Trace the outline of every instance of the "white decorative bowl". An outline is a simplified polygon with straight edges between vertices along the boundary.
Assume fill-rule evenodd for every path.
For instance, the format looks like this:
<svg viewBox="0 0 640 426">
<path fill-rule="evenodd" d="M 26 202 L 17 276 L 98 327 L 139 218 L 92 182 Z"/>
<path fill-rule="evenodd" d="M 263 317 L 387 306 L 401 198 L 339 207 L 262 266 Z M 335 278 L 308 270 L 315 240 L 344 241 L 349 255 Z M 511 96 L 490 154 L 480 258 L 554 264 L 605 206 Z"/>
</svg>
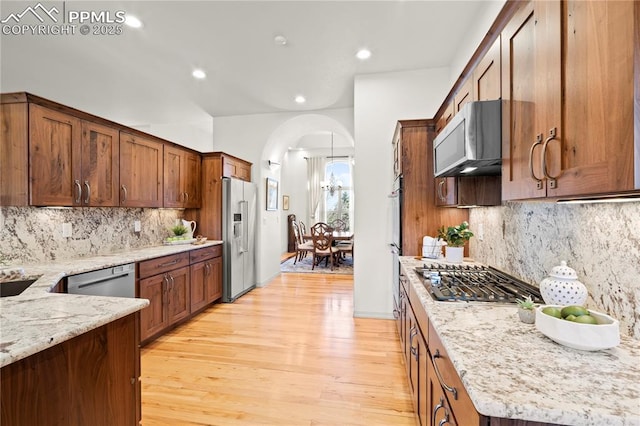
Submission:
<svg viewBox="0 0 640 426">
<path fill-rule="evenodd" d="M 561 309 L 565 306 L 559 305 L 544 305 L 536 308 L 536 318 L 535 323 L 538 330 L 555 342 L 568 347 L 580 350 L 593 351 L 612 348 L 620 344 L 619 327 L 619 321 L 603 313 L 591 310 L 589 310 L 590 314 L 598 321 L 598 324 L 588 324 L 578 323 L 557 318 L 546 314 L 541 311 L 546 307 L 551 306 Z"/>
</svg>

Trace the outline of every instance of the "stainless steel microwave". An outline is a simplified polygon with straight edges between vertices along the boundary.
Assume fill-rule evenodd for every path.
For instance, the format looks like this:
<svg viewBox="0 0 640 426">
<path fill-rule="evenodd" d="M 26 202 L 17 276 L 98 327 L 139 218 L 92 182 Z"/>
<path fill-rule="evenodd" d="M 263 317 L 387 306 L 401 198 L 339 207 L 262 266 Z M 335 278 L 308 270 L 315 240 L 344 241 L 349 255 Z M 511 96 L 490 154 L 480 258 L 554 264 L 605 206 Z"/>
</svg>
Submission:
<svg viewBox="0 0 640 426">
<path fill-rule="evenodd" d="M 468 176 L 497 175 L 501 174 L 501 137 L 502 115 L 501 100 L 494 100 L 490 101 L 479 101 L 467 103 L 451 120 L 434 140 L 434 173 L 435 177 L 444 176 Z"/>
</svg>

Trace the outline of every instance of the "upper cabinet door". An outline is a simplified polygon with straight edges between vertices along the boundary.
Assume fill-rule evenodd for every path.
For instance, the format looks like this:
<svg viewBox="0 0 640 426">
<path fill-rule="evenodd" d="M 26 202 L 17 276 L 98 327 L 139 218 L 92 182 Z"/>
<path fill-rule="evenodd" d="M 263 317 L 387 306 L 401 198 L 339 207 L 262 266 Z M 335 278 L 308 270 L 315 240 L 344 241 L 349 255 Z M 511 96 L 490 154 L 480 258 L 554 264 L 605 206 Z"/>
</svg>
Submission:
<svg viewBox="0 0 640 426">
<path fill-rule="evenodd" d="M 30 183 L 31 205 L 40 206 L 82 206 L 81 143 L 81 121 L 71 116 L 33 104 L 29 104 L 29 141 Z"/>
<path fill-rule="evenodd" d="M 561 99 L 560 78 L 561 74 L 560 3 L 555 1 L 530 1 L 517 12 L 507 25 L 501 35 L 502 51 L 502 91 L 503 103 L 502 190 L 502 200 L 546 197 L 546 184 L 540 159 L 545 148 L 549 150 L 548 155 L 554 155 L 560 143 L 545 144 L 550 129 L 556 129 L 556 140 L 561 141 L 560 103 Z M 548 166 L 551 173 L 558 173 L 556 164 Z"/>
<path fill-rule="evenodd" d="M 184 158 L 185 168 L 185 175 L 184 188 L 185 196 L 184 207 L 189 208 L 199 208 L 201 204 L 200 184 L 201 176 L 201 156 L 192 152 L 185 152 Z"/>
<path fill-rule="evenodd" d="M 119 206 L 119 131 L 113 128 L 93 123 L 82 121 L 82 191 L 83 189 L 81 204 L 85 206 L 91 206 L 114 207 Z"/>
<path fill-rule="evenodd" d="M 459 112 L 465 104 L 470 102 L 474 100 L 473 91 L 473 80 L 470 76 L 460 88 L 458 92 L 454 95 L 454 99 L 455 113 Z"/>
<path fill-rule="evenodd" d="M 473 95 L 474 99 L 480 101 L 501 99 L 501 43 L 501 39 L 499 34 L 498 37 L 473 72 Z"/>
<path fill-rule="evenodd" d="M 163 143 L 146 138 L 135 136 L 125 132 L 120 132 L 120 205 L 128 207 L 163 207 Z"/>
<path fill-rule="evenodd" d="M 165 145 L 164 150 L 164 207 L 171 207 L 180 208 L 184 207 L 184 198 L 183 183 L 185 178 L 185 174 L 183 158 L 183 151 L 171 146 Z"/>
<path fill-rule="evenodd" d="M 200 181 L 201 159 L 199 155 L 185 149 L 181 149 L 176 147 L 165 145 L 164 150 L 164 207 L 187 208 L 197 208 L 201 206 Z"/>
<path fill-rule="evenodd" d="M 562 3 L 563 35 L 563 102 L 562 109 L 564 138 L 550 143 L 546 161 L 552 169 L 546 174 L 552 178 L 557 176 L 556 183 L 548 186 L 547 195 L 554 197 L 584 195 L 625 191 L 640 189 L 640 182 L 634 183 L 634 170 L 640 167 L 640 153 L 636 155 L 634 167 L 634 81 L 638 79 L 638 71 L 634 74 L 634 36 L 634 25 L 640 25 L 636 9 L 640 9 L 638 2 L 628 1 L 591 1 L 571 0 Z M 638 120 L 639 112 L 635 110 L 635 119 Z"/>
</svg>

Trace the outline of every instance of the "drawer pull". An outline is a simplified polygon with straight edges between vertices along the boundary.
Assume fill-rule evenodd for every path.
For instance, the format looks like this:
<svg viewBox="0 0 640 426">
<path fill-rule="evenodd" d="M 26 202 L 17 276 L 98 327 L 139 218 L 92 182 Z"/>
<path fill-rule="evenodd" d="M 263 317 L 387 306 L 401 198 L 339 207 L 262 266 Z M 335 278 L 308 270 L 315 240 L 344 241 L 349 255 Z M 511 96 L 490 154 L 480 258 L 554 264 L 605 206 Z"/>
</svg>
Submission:
<svg viewBox="0 0 640 426">
<path fill-rule="evenodd" d="M 75 187 L 76 185 L 77 192 L 77 196 L 75 200 L 75 203 L 78 204 L 80 203 L 82 195 L 82 188 L 80 183 L 79 180 L 75 180 L 74 183 Z"/>
<path fill-rule="evenodd" d="M 443 378 L 438 368 L 438 366 L 436 360 L 438 358 L 442 358 L 442 357 L 439 352 L 439 349 L 436 349 L 435 353 L 432 358 L 433 363 L 435 372 L 436 372 L 437 377 L 442 387 L 447 391 L 453 394 L 455 400 L 459 399 L 458 398 L 458 393 L 456 388 L 454 387 L 449 386 L 445 383 Z"/>
<path fill-rule="evenodd" d="M 160 268 L 174 265 L 178 263 L 178 259 L 175 259 L 175 260 L 165 263 L 158 265 L 157 268 Z"/>
</svg>

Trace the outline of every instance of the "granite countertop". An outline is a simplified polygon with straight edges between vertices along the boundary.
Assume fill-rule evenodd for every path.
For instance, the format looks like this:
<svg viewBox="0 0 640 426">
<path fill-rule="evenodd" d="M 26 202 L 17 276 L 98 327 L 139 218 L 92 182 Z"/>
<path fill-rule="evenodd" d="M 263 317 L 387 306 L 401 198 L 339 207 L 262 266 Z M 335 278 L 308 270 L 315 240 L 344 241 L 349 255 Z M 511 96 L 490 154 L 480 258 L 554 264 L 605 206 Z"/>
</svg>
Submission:
<svg viewBox="0 0 640 426">
<path fill-rule="evenodd" d="M 516 306 L 486 303 L 434 302 L 413 268 L 424 263 L 412 257 L 400 257 L 402 268 L 419 298 L 478 412 L 487 416 L 581 426 L 640 425 L 640 342 L 621 334 L 621 345 L 611 349 L 591 352 L 572 349 L 555 343 L 538 331 L 534 324 L 526 324 L 519 321 Z"/>
<path fill-rule="evenodd" d="M 215 245 L 222 244 L 222 241 L 211 241 L 201 245 L 176 245 L 158 246 L 115 253 L 35 265 L 15 265 L 23 268 L 27 277 L 40 277 L 20 295 L 0 298 L 0 367 L 7 365 L 140 310 L 149 305 L 148 299 L 94 296 L 52 293 L 48 292 L 64 277 L 90 271 L 154 258 Z"/>
</svg>

